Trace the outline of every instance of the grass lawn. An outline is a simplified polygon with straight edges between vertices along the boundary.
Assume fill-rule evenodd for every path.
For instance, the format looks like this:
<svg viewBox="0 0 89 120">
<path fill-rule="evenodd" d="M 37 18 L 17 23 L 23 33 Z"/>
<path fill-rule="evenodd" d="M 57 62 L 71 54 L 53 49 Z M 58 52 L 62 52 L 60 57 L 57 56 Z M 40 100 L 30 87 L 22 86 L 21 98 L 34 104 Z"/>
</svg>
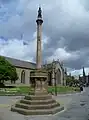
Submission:
<svg viewBox="0 0 89 120">
<path fill-rule="evenodd" d="M 23 94 L 27 94 L 30 90 L 31 88 L 28 86 L 18 86 L 20 87 L 12 88 L 2 88 L 2 91 L 0 91 L 0 95 L 9 94 L 20 94 L 18 95 Z"/>
<path fill-rule="evenodd" d="M 74 87 L 62 86 L 57 86 L 57 93 L 60 93 L 58 94 L 63 93 L 67 93 L 76 91 L 80 91 L 79 87 Z M 48 92 L 50 93 L 54 93 L 55 91 L 55 87 L 48 87 Z"/>
<path fill-rule="evenodd" d="M 15 88 L 11 88 L 1 89 L 4 91 L 0 91 L 0 95 L 11 94 L 11 95 L 14 94 L 20 94 L 18 95 L 23 94 L 27 94 L 31 91 L 31 87 L 29 86 L 19 86 Z M 77 87 L 73 87 L 61 86 L 57 86 L 57 93 L 61 94 L 62 93 L 67 93 L 76 91 L 80 91 L 81 90 Z M 51 86 L 48 87 L 48 92 L 50 93 L 54 93 L 55 91 L 55 87 Z"/>
</svg>

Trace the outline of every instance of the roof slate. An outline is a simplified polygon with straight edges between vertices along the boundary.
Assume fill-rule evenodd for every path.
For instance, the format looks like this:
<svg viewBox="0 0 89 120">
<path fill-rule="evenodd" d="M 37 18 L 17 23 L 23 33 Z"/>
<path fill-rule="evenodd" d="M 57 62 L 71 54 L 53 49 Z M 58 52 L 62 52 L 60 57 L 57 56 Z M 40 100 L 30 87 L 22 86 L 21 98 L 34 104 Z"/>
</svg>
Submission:
<svg viewBox="0 0 89 120">
<path fill-rule="evenodd" d="M 9 61 L 10 63 L 16 67 L 26 68 L 30 69 L 28 68 L 32 69 L 35 69 L 36 67 L 36 63 L 29 62 L 16 59 L 8 57 L 2 56 L 6 58 L 5 59 Z"/>
<path fill-rule="evenodd" d="M 6 57 L 4 58 L 10 62 L 10 63 L 16 67 L 24 68 L 31 69 L 36 69 L 36 63 L 34 63 L 26 61 L 21 60 L 8 57 L 4 56 L 2 57 Z M 48 69 L 52 69 L 53 65 L 52 67 L 52 63 L 50 63 L 46 65 L 42 65 L 44 69 L 45 68 L 47 67 Z M 55 63 L 59 63 L 61 68 L 63 68 L 60 63 L 60 62 L 55 61 Z"/>
</svg>

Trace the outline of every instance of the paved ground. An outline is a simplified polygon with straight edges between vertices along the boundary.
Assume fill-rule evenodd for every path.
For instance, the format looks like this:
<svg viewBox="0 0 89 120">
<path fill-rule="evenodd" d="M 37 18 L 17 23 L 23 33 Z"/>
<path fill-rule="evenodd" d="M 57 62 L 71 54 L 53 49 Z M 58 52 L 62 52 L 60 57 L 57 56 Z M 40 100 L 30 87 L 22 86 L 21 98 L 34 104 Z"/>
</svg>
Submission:
<svg viewBox="0 0 89 120">
<path fill-rule="evenodd" d="M 4 96 L 0 97 L 0 120 L 89 120 L 89 88 L 85 88 L 85 91 L 81 94 L 77 93 L 79 94 L 67 95 L 58 95 L 57 97 L 53 97 L 62 104 L 64 104 L 65 108 L 66 108 L 65 111 L 62 112 L 56 115 L 52 116 L 51 115 L 47 116 L 25 116 L 15 113 L 11 112 L 10 110 L 10 106 L 16 102 L 17 100 L 21 98 L 22 97 L 12 97 Z"/>
</svg>

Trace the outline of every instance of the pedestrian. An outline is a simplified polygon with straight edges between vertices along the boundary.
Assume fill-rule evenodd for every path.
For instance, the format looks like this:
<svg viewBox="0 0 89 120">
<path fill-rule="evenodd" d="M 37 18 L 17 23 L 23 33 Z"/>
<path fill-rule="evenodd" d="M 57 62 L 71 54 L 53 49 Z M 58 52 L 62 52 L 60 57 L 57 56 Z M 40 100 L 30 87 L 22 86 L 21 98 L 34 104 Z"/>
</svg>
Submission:
<svg viewBox="0 0 89 120">
<path fill-rule="evenodd" d="M 83 91 L 83 87 L 81 85 L 80 87 L 80 91 Z"/>
</svg>

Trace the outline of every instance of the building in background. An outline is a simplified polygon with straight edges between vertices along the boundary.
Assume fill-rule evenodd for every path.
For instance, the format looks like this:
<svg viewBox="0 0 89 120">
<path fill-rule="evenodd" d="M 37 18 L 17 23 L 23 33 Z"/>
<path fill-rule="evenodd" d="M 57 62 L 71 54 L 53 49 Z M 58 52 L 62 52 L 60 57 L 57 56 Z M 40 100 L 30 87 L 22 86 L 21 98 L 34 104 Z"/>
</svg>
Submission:
<svg viewBox="0 0 89 120">
<path fill-rule="evenodd" d="M 48 64 L 43 65 L 42 67 L 48 71 L 48 84 L 54 86 L 55 82 L 56 79 L 57 85 L 66 85 L 66 80 L 67 72 L 63 65 L 64 64 L 61 64 L 59 60 L 55 61 L 54 61 Z"/>
<path fill-rule="evenodd" d="M 89 73 L 86 77 L 86 86 L 89 86 Z"/>
<path fill-rule="evenodd" d="M 83 76 L 82 80 L 83 84 L 86 84 L 86 76 L 84 66 L 83 69 Z"/>
<path fill-rule="evenodd" d="M 80 76 L 79 74 L 79 78 L 80 84 L 81 84 L 85 86 L 89 86 L 89 74 L 87 75 L 86 75 L 84 67 L 83 68 L 83 76 Z"/>
<path fill-rule="evenodd" d="M 6 57 L 4 58 L 10 62 L 10 63 L 16 67 L 16 69 L 19 79 L 14 83 L 18 85 L 19 85 L 23 84 L 21 85 L 25 84 L 29 84 L 31 83 L 30 79 L 30 75 L 31 71 L 35 70 L 36 68 L 36 63 L 29 62 L 16 59 L 8 57 Z M 67 74 L 66 70 L 63 65 L 58 61 L 60 60 L 56 61 L 55 61 L 48 64 L 47 63 L 44 65 L 42 65 L 42 68 L 47 70 L 48 72 L 48 84 L 50 85 L 54 85 L 55 80 L 57 81 L 57 85 L 66 85 L 66 78 Z M 10 81 L 7 81 L 7 84 L 10 84 Z M 55 68 L 55 72 L 54 70 Z M 56 75 L 55 73 L 56 71 Z"/>
</svg>

